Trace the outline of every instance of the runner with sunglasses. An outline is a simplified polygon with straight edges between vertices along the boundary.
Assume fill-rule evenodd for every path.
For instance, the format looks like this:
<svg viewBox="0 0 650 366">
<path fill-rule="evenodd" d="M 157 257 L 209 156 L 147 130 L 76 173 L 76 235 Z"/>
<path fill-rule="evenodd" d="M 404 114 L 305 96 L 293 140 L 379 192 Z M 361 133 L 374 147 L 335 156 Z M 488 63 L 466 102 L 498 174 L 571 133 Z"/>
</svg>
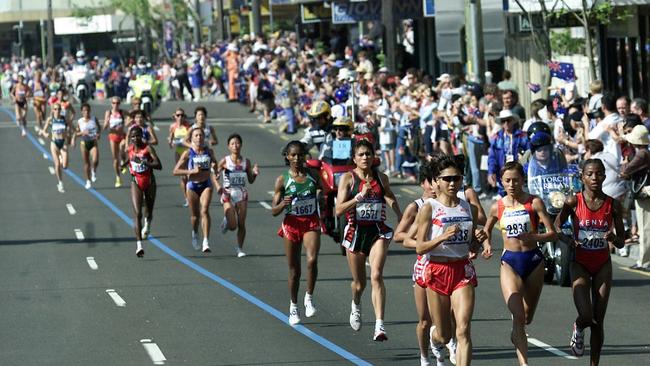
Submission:
<svg viewBox="0 0 650 366">
<path fill-rule="evenodd" d="M 313 317 L 317 311 L 313 303 L 312 299 L 318 272 L 318 255 L 320 248 L 321 227 L 317 199 L 320 186 L 319 179 L 312 176 L 305 166 L 307 151 L 305 144 L 295 140 L 289 142 L 283 150 L 285 164 L 289 166 L 289 170 L 276 178 L 274 189 L 273 203 L 271 211 L 273 216 L 277 216 L 284 212 L 285 216 L 278 231 L 278 235 L 283 238 L 285 252 L 289 269 L 288 284 L 290 295 L 289 324 L 295 325 L 301 322 L 297 302 L 301 271 L 301 250 L 303 245 L 306 249 L 307 275 L 307 288 L 304 299 L 305 313 L 306 317 Z"/>
<path fill-rule="evenodd" d="M 86 179 L 85 188 L 89 190 L 92 186 L 92 182 L 96 182 L 96 172 L 99 160 L 98 151 L 98 143 L 101 131 L 96 118 L 91 115 L 91 106 L 84 102 L 81 106 L 81 112 L 82 116 L 77 122 L 76 132 L 73 135 L 71 144 L 74 148 L 76 139 L 80 137 L 80 150 L 84 166 L 84 171 Z"/>
<path fill-rule="evenodd" d="M 505 250 L 501 256 L 500 281 L 503 298 L 512 316 L 511 341 L 515 347 L 520 366 L 528 364 L 528 343 L 525 325 L 531 325 L 542 289 L 544 278 L 544 255 L 538 246 L 538 242 L 546 242 L 556 240 L 557 236 L 552 220 L 546 211 L 546 207 L 541 199 L 523 191 L 525 177 L 522 165 L 517 162 L 506 162 L 500 173 L 501 184 L 507 194 L 491 206 L 486 225 L 484 229 L 491 243 L 492 229 L 499 221 Z M 540 221 L 546 229 L 544 233 L 538 231 Z"/>
<path fill-rule="evenodd" d="M 156 195 L 157 188 L 155 178 L 152 169 L 161 170 L 162 166 L 153 146 L 147 144 L 143 137 L 143 130 L 138 126 L 129 129 L 129 143 L 127 151 L 129 170 L 132 176 L 131 189 L 131 196 L 134 213 L 136 244 L 136 257 L 144 257 L 144 251 L 142 245 L 142 240 L 146 240 L 149 235 Z M 144 224 L 142 210 L 143 202 L 145 207 Z"/>
<path fill-rule="evenodd" d="M 583 191 L 566 200 L 560 214 L 556 217 L 555 226 L 560 227 L 570 216 L 574 224 L 574 238 L 565 238 L 569 242 L 574 243 L 575 247 L 574 257 L 570 269 L 572 280 L 573 298 L 578 314 L 573 326 L 573 331 L 570 342 L 571 352 L 580 358 L 584 352 L 584 329 L 591 328 L 590 348 L 591 365 L 598 365 L 604 340 L 604 320 L 612 284 L 612 266 L 609 248 L 610 243 L 619 248 L 624 247 L 625 229 L 622 221 L 623 213 L 621 203 L 608 196 L 601 190 L 605 177 L 605 167 L 601 159 L 587 159 L 583 165 L 582 174 Z"/>
<path fill-rule="evenodd" d="M 443 156 L 438 161 L 433 175 L 438 186 L 437 199 L 428 199 L 416 217 L 417 227 L 417 237 L 416 252 L 421 255 L 428 254 L 429 260 L 422 272 L 423 282 L 427 287 L 428 308 L 434 324 L 430 332 L 432 351 L 439 364 L 444 361 L 444 348 L 453 336 L 452 311 L 456 322 L 456 331 L 457 345 L 456 360 L 458 365 L 470 365 L 472 350 L 470 326 L 475 300 L 474 288 L 477 284 L 476 273 L 473 265 L 469 259 L 470 251 L 476 251 L 475 228 L 476 209 L 467 202 L 458 198 L 458 192 L 462 185 L 462 172 L 453 157 Z M 482 255 L 485 259 L 491 257 L 491 246 L 485 245 Z"/>
<path fill-rule="evenodd" d="M 184 110 L 178 107 L 173 115 L 173 121 L 169 129 L 169 133 L 167 141 L 170 148 L 174 149 L 174 164 L 176 164 L 182 155 L 188 148 L 190 144 L 189 138 L 190 124 L 187 119 Z M 186 189 L 187 181 L 187 176 L 184 175 L 180 177 L 180 184 L 184 199 L 183 207 L 188 207 L 187 193 Z"/>
<path fill-rule="evenodd" d="M 114 171 L 116 176 L 115 181 L 115 187 L 118 188 L 122 185 L 120 174 L 121 158 L 121 143 L 125 136 L 125 112 L 120 107 L 121 102 L 120 98 L 115 96 L 111 100 L 111 108 L 105 112 L 103 130 L 109 130 L 108 138 L 111 150 Z"/>
<path fill-rule="evenodd" d="M 54 103 L 51 109 L 51 115 L 46 121 L 44 127 L 39 132 L 40 135 L 46 138 L 51 136 L 50 150 L 55 169 L 56 176 L 58 180 L 57 188 L 60 193 L 65 193 L 62 178 L 62 169 L 67 169 L 68 163 L 68 152 L 67 147 L 70 136 L 71 127 L 69 121 L 61 114 L 62 106 L 58 103 Z M 50 133 L 47 133 L 48 129 L 50 129 Z"/>
<path fill-rule="evenodd" d="M 343 175 L 339 183 L 337 197 L 336 216 L 346 214 L 347 224 L 344 230 L 344 237 L 342 244 L 348 251 L 347 256 L 348 264 L 352 277 L 352 298 L 350 318 L 350 326 L 357 332 L 361 327 L 361 297 L 366 286 L 366 258 L 369 259 L 371 271 L 372 301 L 376 319 L 373 340 L 378 341 L 388 340 L 384 326 L 384 314 L 386 293 L 383 278 L 383 270 L 390 241 L 393 237 L 393 230 L 385 224 L 386 216 L 386 205 L 390 206 L 400 221 L 402 214 L 394 194 L 390 188 L 388 178 L 385 174 L 377 172 L 373 167 L 375 155 L 373 145 L 367 140 L 361 140 L 353 147 L 353 159 L 356 166 L 354 170 Z"/>
<path fill-rule="evenodd" d="M 252 165 L 249 159 L 245 158 L 241 155 L 242 139 L 240 135 L 236 134 L 229 135 L 227 142 L 230 154 L 219 161 L 217 168 L 217 176 L 223 172 L 223 186 L 217 185 L 217 191 L 221 193 L 221 201 L 223 205 L 224 217 L 220 227 L 224 235 L 228 230 L 232 231 L 237 230 L 237 242 L 236 253 L 239 258 L 246 256 L 245 252 L 242 251 L 246 233 L 246 228 L 245 223 L 247 214 L 248 200 L 248 191 L 246 187 L 246 183 L 252 184 L 256 179 L 259 174 L 259 168 L 257 164 Z"/>
</svg>

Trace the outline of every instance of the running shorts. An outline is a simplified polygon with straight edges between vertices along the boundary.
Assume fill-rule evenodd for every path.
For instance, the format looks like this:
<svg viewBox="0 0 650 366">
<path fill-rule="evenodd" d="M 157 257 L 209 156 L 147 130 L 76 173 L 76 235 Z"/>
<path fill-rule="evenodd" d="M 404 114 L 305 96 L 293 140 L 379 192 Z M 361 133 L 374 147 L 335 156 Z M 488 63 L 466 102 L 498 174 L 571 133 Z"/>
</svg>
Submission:
<svg viewBox="0 0 650 366">
<path fill-rule="evenodd" d="M 393 236 L 393 232 L 391 228 L 386 225 L 382 222 L 378 222 L 370 225 L 353 225 L 347 224 L 344 230 L 344 238 L 341 244 L 344 247 L 349 251 L 355 253 L 362 253 L 366 255 L 369 255 L 371 248 L 378 239 L 385 239 L 390 242 Z"/>
<path fill-rule="evenodd" d="M 126 136 L 119 134 L 113 133 L 109 133 L 108 137 L 110 141 L 114 142 L 119 144 L 124 138 Z"/>
<path fill-rule="evenodd" d="M 319 217 L 315 215 L 311 216 L 304 216 L 286 215 L 277 233 L 279 236 L 287 239 L 291 242 L 297 244 L 302 242 L 304 236 L 307 232 L 314 231 L 320 232 L 321 228 Z"/>
<path fill-rule="evenodd" d="M 450 296 L 456 290 L 469 285 L 476 287 L 478 285 L 475 268 L 469 259 L 464 258 L 455 261 L 445 262 L 436 262 L 430 261 L 425 269 L 424 279 L 428 288 L 444 296 Z"/>
</svg>

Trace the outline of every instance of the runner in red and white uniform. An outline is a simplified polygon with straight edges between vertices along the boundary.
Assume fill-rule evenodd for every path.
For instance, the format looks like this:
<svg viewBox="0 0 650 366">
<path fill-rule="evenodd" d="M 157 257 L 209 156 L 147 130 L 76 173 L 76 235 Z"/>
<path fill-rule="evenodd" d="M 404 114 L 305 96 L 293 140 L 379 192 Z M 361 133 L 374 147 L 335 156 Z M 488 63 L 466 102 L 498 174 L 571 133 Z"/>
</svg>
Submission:
<svg viewBox="0 0 650 366">
<path fill-rule="evenodd" d="M 442 156 L 438 161 L 433 175 L 438 186 L 437 199 L 428 199 L 417 216 L 417 254 L 429 254 L 429 262 L 424 270 L 423 281 L 426 285 L 429 311 L 435 325 L 431 327 L 431 338 L 432 350 L 439 364 L 445 360 L 443 354 L 445 345 L 452 337 L 452 310 L 457 325 L 456 329 L 457 345 L 456 361 L 458 365 L 469 365 L 471 361 L 472 347 L 471 343 L 470 324 L 474 306 L 474 287 L 478 285 L 473 264 L 469 261 L 470 250 L 475 250 L 475 219 L 477 212 L 469 203 L 458 198 L 458 191 L 462 185 L 462 173 L 453 157 Z M 483 251 L 484 258 L 491 257 L 491 248 L 488 244 Z"/>
<path fill-rule="evenodd" d="M 116 178 L 115 181 L 115 187 L 120 187 L 121 185 L 120 171 L 121 159 L 121 151 L 120 149 L 121 143 L 125 136 L 125 113 L 120 107 L 121 101 L 119 97 L 113 97 L 111 100 L 111 108 L 106 111 L 104 121 L 103 130 L 108 130 L 109 132 L 108 136 L 113 162 L 113 166 Z"/>
<path fill-rule="evenodd" d="M 305 145 L 299 141 L 290 141 L 283 150 L 285 163 L 289 166 L 289 170 L 278 177 L 275 182 L 273 201 L 271 212 L 275 217 L 285 211 L 285 216 L 278 233 L 284 240 L 285 253 L 289 268 L 288 283 L 290 294 L 289 324 L 295 325 L 301 322 L 298 309 L 297 301 L 301 269 L 301 251 L 303 245 L 306 249 L 307 273 L 307 289 L 304 300 L 305 315 L 312 318 L 317 312 L 312 300 L 318 271 L 317 262 L 320 244 L 321 227 L 317 199 L 320 188 L 318 179 L 313 177 L 305 167 L 305 159 L 307 152 Z"/>
<path fill-rule="evenodd" d="M 420 351 L 420 362 L 421 366 L 426 366 L 430 365 L 429 352 L 429 332 L 432 322 L 427 306 L 426 287 L 422 275 L 428 261 L 428 254 L 418 255 L 413 268 L 414 293 L 415 303 L 418 315 L 418 323 L 416 326 L 416 334 Z M 422 191 L 422 197 L 417 199 L 409 204 L 405 209 L 401 220 L 395 230 L 395 242 L 401 242 L 404 247 L 414 249 L 416 248 L 415 234 L 418 226 L 414 224 L 417 214 L 427 199 L 436 197 L 435 191 L 435 187 L 432 183 L 433 177 L 432 165 L 426 161 L 420 168 L 419 176 L 420 184 Z"/>
<path fill-rule="evenodd" d="M 136 253 L 137 257 L 141 257 L 145 254 L 142 245 L 142 240 L 147 238 L 149 234 L 156 194 L 156 183 L 153 173 L 153 169 L 159 170 L 163 169 L 161 163 L 153 147 L 145 143 L 143 139 L 143 130 L 139 127 L 134 127 L 129 132 L 129 144 L 127 150 L 128 162 L 129 170 L 133 178 L 131 184 L 131 196 L 135 219 Z M 142 208 L 143 202 L 146 210 L 143 225 L 142 221 L 143 215 Z"/>
<path fill-rule="evenodd" d="M 259 174 L 259 168 L 257 164 L 252 165 L 250 160 L 241 156 L 242 138 L 237 134 L 233 134 L 228 137 L 227 142 L 230 154 L 219 161 L 217 168 L 217 176 L 222 173 L 223 177 L 223 186 L 217 186 L 217 191 L 221 193 L 221 201 L 223 205 L 224 213 L 224 217 L 220 227 L 224 235 L 228 230 L 232 231 L 237 230 L 237 242 L 236 253 L 238 257 L 243 257 L 247 254 L 242 250 L 246 234 L 246 228 L 245 224 L 247 212 L 248 194 L 246 183 L 252 184 Z"/>
<path fill-rule="evenodd" d="M 501 257 L 500 278 L 501 290 L 507 306 L 512 315 L 512 322 L 511 341 L 515 346 L 519 364 L 523 366 L 528 364 L 528 343 L 525 327 L 532 322 L 542 290 L 544 278 L 544 255 L 538 246 L 538 242 L 546 242 L 556 240 L 557 236 L 551 218 L 547 215 L 545 206 L 541 199 L 523 191 L 525 177 L 523 168 L 519 162 L 507 162 L 501 172 L 501 179 L 506 195 L 492 205 L 485 228 L 487 234 L 490 240 L 492 229 L 498 220 L 501 229 L 504 246 L 504 250 Z M 538 232 L 540 221 L 548 229 L 543 232 Z"/>
<path fill-rule="evenodd" d="M 336 217 L 346 213 L 347 219 L 347 224 L 344 230 L 344 238 L 341 245 L 348 249 L 347 258 L 352 277 L 352 298 L 350 318 L 350 325 L 357 332 L 361 327 L 361 311 L 360 300 L 366 285 L 366 258 L 369 259 L 371 270 L 372 300 L 376 320 L 373 340 L 378 341 L 388 340 L 384 326 L 384 314 L 386 293 L 383 278 L 383 271 L 390 241 L 394 235 L 392 229 L 386 225 L 386 205 L 390 206 L 400 221 L 402 215 L 397 201 L 390 187 L 388 178 L 385 174 L 377 172 L 372 166 L 375 158 L 374 147 L 368 140 L 361 140 L 353 147 L 353 159 L 356 166 L 354 170 L 343 175 L 339 181 L 336 208 Z"/>
<path fill-rule="evenodd" d="M 624 226 L 622 221 L 623 211 L 620 203 L 603 193 L 602 186 L 605 176 L 605 167 L 600 159 L 588 159 L 584 164 L 582 171 L 583 192 L 567 199 L 555 223 L 558 228 L 570 217 L 573 221 L 575 249 L 575 257 L 571 265 L 573 297 L 578 313 L 573 329 L 570 345 L 573 354 L 579 357 L 584 354 L 584 329 L 591 327 L 591 365 L 598 365 L 604 338 L 604 329 L 603 324 L 611 288 L 612 276 L 612 266 L 609 251 L 609 242 L 618 248 L 624 247 Z"/>
</svg>

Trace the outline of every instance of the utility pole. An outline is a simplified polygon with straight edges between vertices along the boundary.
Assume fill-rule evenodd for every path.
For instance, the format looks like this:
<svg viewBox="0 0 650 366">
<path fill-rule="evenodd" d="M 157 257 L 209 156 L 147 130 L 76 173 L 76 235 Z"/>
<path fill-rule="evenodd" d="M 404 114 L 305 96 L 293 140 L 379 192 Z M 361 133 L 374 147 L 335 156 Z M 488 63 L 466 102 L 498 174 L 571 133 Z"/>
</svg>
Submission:
<svg viewBox="0 0 650 366">
<path fill-rule="evenodd" d="M 43 19 L 40 19 L 39 26 L 40 24 L 40 33 L 41 53 L 41 58 L 44 65 L 46 62 L 46 47 L 45 40 L 46 36 L 45 34 L 46 30 L 45 23 Z"/>
<path fill-rule="evenodd" d="M 390 72 L 396 72 L 396 39 L 395 18 L 393 10 L 393 6 L 394 0 L 381 0 L 381 17 L 385 32 L 384 33 L 384 63 Z"/>
<path fill-rule="evenodd" d="M 200 15 L 200 9 L 199 0 L 194 0 L 194 9 L 198 19 L 194 19 L 193 39 L 194 43 L 194 47 L 199 47 L 199 46 L 201 42 L 201 29 L 202 23 Z"/>
<path fill-rule="evenodd" d="M 226 40 L 223 18 L 224 18 L 223 9 L 223 0 L 214 0 L 213 7 L 215 10 L 214 18 L 216 18 L 216 40 Z"/>
<path fill-rule="evenodd" d="M 261 0 L 252 0 L 251 2 L 252 12 L 251 10 L 252 15 L 250 28 L 252 34 L 256 35 L 261 33 Z"/>
<path fill-rule="evenodd" d="M 467 54 L 470 55 L 468 71 L 470 71 L 470 74 L 476 82 L 481 83 L 481 79 L 484 74 L 485 68 L 485 62 L 483 44 L 483 31 L 481 7 L 481 0 L 468 0 L 469 4 L 467 8 L 468 10 L 466 14 L 467 43 L 468 50 Z"/>
<path fill-rule="evenodd" d="M 55 65 L 54 44 L 54 37 L 53 17 L 52 4 L 52 0 L 47 0 L 47 14 L 48 18 L 47 23 L 47 34 L 48 56 L 48 65 L 52 67 Z"/>
</svg>

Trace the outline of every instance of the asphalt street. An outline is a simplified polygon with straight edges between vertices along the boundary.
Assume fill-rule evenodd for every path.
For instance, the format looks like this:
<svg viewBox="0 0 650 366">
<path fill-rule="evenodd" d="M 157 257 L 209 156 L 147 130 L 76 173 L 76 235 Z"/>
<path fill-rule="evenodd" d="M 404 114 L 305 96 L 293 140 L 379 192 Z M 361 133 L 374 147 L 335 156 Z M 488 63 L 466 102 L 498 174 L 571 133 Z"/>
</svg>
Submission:
<svg viewBox="0 0 650 366">
<path fill-rule="evenodd" d="M 290 138 L 281 134 L 274 124 L 264 125 L 241 105 L 207 101 L 208 122 L 215 127 L 220 142 L 214 150 L 219 157 L 226 156 L 225 138 L 232 133 L 243 135 L 243 155 L 260 165 L 261 174 L 249 190 L 248 234 L 245 246 L 248 257 L 236 258 L 234 248 L 236 237 L 232 231 L 223 236 L 218 227 L 224 214 L 216 194 L 211 206 L 212 229 L 210 242 L 213 252 L 206 255 L 193 250 L 190 243 L 190 223 L 176 177 L 172 177 L 173 153 L 164 143 L 173 110 L 180 105 L 190 115 L 197 103 L 166 102 L 154 114 L 161 144 L 156 147 L 164 168 L 156 173 L 158 192 L 150 240 L 145 242 L 145 258 L 136 258 L 129 187 L 115 188 L 106 134 L 102 136 L 97 184 L 90 190 L 85 190 L 79 147 L 71 150 L 70 166 L 64 178 L 66 193 L 57 193 L 55 177 L 50 173 L 49 140 L 42 146 L 33 130 L 34 118 L 29 112 L 29 136 L 22 139 L 13 119 L 13 106 L 4 100 L 0 106 L 0 221 L 2 225 L 0 251 L 0 365 L 326 365 L 337 364 L 418 365 L 419 353 L 415 336 L 417 317 L 413 302 L 411 274 L 415 253 L 392 243 L 385 270 L 387 292 L 386 325 L 389 341 L 381 343 L 371 341 L 374 322 L 369 287 L 362 300 L 363 328 L 355 333 L 348 324 L 351 297 L 347 264 L 332 240 L 323 236 L 319 264 L 319 275 L 314 300 L 319 312 L 315 318 L 302 317 L 302 326 L 290 327 L 287 321 L 288 306 L 287 267 L 281 239 L 275 234 L 282 218 L 272 217 L 269 208 L 274 179 L 286 169 L 280 151 Z M 650 275 L 625 269 L 627 263 L 616 257 L 614 261 L 614 283 L 605 324 L 606 334 L 602 365 L 647 365 L 650 351 L 648 305 L 650 301 Z M 472 326 L 474 365 L 517 365 L 516 357 L 510 339 L 510 316 L 502 299 L 499 283 L 499 262 L 497 254 L 490 260 L 476 260 L 479 283 Z M 588 350 L 582 360 L 569 357 L 568 345 L 575 313 L 570 289 L 547 284 L 544 288 L 534 323 L 528 327 L 531 365 L 588 365 Z M 418 195 L 418 186 L 397 184 L 393 187 L 403 208 Z M 93 114 L 101 118 L 109 104 L 93 104 Z M 389 213 L 389 225 L 396 227 L 396 218 Z M 299 296 L 301 302 L 306 286 L 303 279 Z"/>
</svg>

